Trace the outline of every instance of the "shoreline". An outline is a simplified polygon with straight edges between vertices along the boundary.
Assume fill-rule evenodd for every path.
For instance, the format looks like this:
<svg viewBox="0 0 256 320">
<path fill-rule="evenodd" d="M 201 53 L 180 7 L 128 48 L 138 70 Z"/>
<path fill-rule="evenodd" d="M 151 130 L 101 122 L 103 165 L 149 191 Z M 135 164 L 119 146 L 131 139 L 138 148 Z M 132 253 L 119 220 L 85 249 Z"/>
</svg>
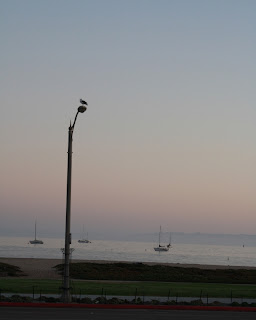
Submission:
<svg viewBox="0 0 256 320">
<path fill-rule="evenodd" d="M 23 277 L 29 279 L 62 279 L 62 276 L 58 274 L 54 267 L 59 264 L 63 264 L 63 259 L 56 259 L 34 258 L 8 258 L 0 257 L 0 262 L 16 266 L 20 268 L 21 272 L 25 274 Z M 143 264 L 152 265 L 164 265 L 176 267 L 191 268 L 208 269 L 212 270 L 219 269 L 242 269 L 251 270 L 256 269 L 256 267 L 238 266 L 211 265 L 193 264 L 167 263 L 147 262 L 143 262 Z M 109 263 L 133 263 L 135 262 L 121 261 L 97 260 L 84 260 L 72 259 L 71 262 L 75 263 L 79 262 L 86 263 L 100 263 L 104 264 Z"/>
</svg>

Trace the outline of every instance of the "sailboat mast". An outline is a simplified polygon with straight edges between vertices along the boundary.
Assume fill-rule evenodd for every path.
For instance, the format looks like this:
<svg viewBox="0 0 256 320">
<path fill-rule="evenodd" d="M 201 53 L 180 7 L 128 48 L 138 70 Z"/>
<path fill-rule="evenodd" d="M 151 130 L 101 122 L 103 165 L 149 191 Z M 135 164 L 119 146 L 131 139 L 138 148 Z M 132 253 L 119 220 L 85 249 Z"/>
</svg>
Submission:
<svg viewBox="0 0 256 320">
<path fill-rule="evenodd" d="M 35 241 L 36 239 L 36 221 L 35 223 Z"/>
</svg>

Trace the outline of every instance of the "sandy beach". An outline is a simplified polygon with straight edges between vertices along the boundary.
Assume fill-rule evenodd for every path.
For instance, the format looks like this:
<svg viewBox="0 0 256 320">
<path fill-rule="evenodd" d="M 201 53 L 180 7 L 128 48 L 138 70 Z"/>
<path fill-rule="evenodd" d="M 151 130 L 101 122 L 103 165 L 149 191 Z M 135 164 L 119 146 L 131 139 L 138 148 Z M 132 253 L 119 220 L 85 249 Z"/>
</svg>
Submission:
<svg viewBox="0 0 256 320">
<path fill-rule="evenodd" d="M 0 258 L 0 262 L 5 263 L 19 267 L 21 271 L 25 274 L 24 277 L 32 279 L 61 279 L 61 276 L 57 274 L 56 270 L 53 267 L 63 262 L 62 261 L 61 259 L 49 259 L 17 258 Z"/>
<path fill-rule="evenodd" d="M 24 277 L 30 279 L 61 279 L 61 277 L 56 271 L 54 267 L 59 264 L 63 263 L 63 259 L 49 259 L 27 258 L 0 258 L 0 262 L 5 263 L 19 267 L 22 272 L 24 273 Z M 215 269 L 256 269 L 256 267 L 229 266 L 211 265 L 189 264 L 162 263 L 162 265 L 167 265 L 172 266 L 189 268 L 193 267 L 197 268 L 214 270 Z M 95 261 L 89 260 L 72 260 L 72 262 L 82 262 L 87 263 L 85 262 L 106 263 L 114 263 L 118 261 L 107 261 L 99 260 Z M 144 264 L 153 265 L 158 263 L 151 263 L 149 262 Z"/>
</svg>

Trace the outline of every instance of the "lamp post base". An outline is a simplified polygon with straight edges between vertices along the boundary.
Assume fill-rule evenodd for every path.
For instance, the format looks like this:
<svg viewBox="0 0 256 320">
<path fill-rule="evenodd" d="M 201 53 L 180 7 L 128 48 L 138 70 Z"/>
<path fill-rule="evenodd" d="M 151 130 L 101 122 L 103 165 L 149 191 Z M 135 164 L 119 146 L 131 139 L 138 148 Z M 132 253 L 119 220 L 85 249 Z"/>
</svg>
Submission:
<svg viewBox="0 0 256 320">
<path fill-rule="evenodd" d="M 71 303 L 72 301 L 72 296 L 70 294 L 70 288 L 62 288 L 63 291 L 61 297 L 61 301 L 64 303 Z"/>
</svg>

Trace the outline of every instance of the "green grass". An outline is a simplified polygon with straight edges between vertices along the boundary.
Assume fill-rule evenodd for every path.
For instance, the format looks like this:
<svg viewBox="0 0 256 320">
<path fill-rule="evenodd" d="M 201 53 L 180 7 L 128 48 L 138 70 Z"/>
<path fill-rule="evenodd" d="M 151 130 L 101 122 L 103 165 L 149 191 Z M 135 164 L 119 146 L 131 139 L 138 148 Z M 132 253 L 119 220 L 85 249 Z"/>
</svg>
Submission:
<svg viewBox="0 0 256 320">
<path fill-rule="evenodd" d="M 3 279 L 0 278 L 0 288 L 1 292 L 12 293 L 32 293 L 33 291 L 33 286 L 35 292 L 39 292 L 40 290 L 44 293 L 54 293 L 52 294 L 58 293 L 59 289 L 61 285 L 61 280 L 40 280 L 16 278 L 15 279 L 11 278 L 7 278 Z"/>
<path fill-rule="evenodd" d="M 144 296 L 183 297 L 214 297 L 218 298 L 222 297 L 231 298 L 256 298 L 256 270 L 238 269 L 221 269 L 211 270 L 195 268 L 188 268 L 159 265 L 150 266 L 142 263 L 70 263 L 70 275 L 73 280 L 71 284 L 73 294 L 94 295 Z M 43 280 L 27 279 L 20 276 L 24 275 L 19 268 L 6 264 L 1 263 L 0 266 L 0 292 L 5 293 L 25 293 L 57 294 L 61 293 L 62 280 Z M 64 265 L 59 265 L 55 268 L 61 273 Z M 6 276 L 14 276 L 15 278 L 6 278 Z"/>
<path fill-rule="evenodd" d="M 78 295 L 81 294 L 105 295 L 136 296 L 158 296 L 199 297 L 222 297 L 230 298 L 232 293 L 232 298 L 256 298 L 256 285 L 250 285 L 215 284 L 197 283 L 183 283 L 149 282 L 130 282 L 90 281 L 82 281 L 76 280 L 71 283 L 73 293 Z M 34 293 L 49 294 L 59 294 L 62 283 L 60 280 L 37 280 L 16 278 L 16 279 L 9 278 L 1 279 L 0 277 L 0 289 L 2 293 L 26 293 L 31 294 L 34 286 Z"/>
</svg>

